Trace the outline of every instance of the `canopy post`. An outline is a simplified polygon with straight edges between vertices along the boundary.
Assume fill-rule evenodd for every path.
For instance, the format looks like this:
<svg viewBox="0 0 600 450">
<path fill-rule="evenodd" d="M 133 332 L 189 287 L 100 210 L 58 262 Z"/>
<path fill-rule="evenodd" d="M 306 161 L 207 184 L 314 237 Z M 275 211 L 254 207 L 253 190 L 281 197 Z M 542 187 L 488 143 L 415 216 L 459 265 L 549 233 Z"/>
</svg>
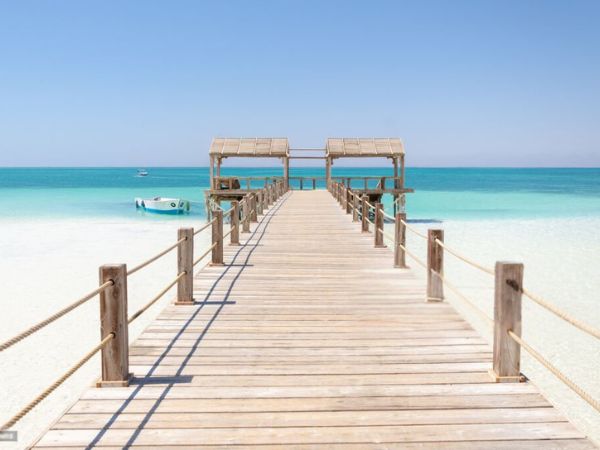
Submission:
<svg viewBox="0 0 600 450">
<path fill-rule="evenodd" d="M 283 158 L 284 168 L 284 185 L 286 192 L 289 188 L 289 156 L 288 158 L 287 156 Z"/>
</svg>

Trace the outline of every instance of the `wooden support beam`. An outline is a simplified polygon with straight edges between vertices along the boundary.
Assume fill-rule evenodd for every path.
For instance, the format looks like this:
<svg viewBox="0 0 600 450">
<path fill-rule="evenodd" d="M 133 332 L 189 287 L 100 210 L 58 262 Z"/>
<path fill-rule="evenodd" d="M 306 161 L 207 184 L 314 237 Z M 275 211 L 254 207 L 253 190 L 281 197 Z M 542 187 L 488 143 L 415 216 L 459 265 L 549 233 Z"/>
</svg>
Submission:
<svg viewBox="0 0 600 450">
<path fill-rule="evenodd" d="M 239 216 L 240 210 L 238 201 L 232 201 L 231 204 L 232 208 L 233 208 L 231 213 L 230 220 L 231 231 L 230 238 L 230 245 L 239 245 L 239 233 L 240 223 Z"/>
<path fill-rule="evenodd" d="M 376 248 L 380 248 L 385 247 L 384 241 L 383 230 L 384 224 L 383 207 L 383 203 L 377 203 L 375 204 L 374 237 L 374 243 Z"/>
<path fill-rule="evenodd" d="M 365 193 L 362 197 L 361 217 L 362 219 L 362 232 L 368 232 L 369 230 L 369 224 L 368 220 L 369 214 L 368 197 Z"/>
<path fill-rule="evenodd" d="M 353 203 L 352 201 L 353 209 L 352 213 L 353 217 L 353 222 L 358 222 L 359 212 L 358 213 L 359 209 L 358 207 L 359 205 L 359 199 L 358 194 L 354 194 L 356 195 L 353 195 Z"/>
<path fill-rule="evenodd" d="M 442 229 L 428 229 L 428 255 L 427 262 L 428 266 L 427 273 L 427 301 L 441 301 L 444 299 L 443 288 L 443 282 L 440 276 L 443 276 L 443 248 L 435 242 L 438 240 L 443 241 L 444 234 Z"/>
<path fill-rule="evenodd" d="M 346 214 L 350 214 L 352 211 L 352 199 L 353 197 L 352 192 L 350 188 L 349 187 L 346 191 Z"/>
<path fill-rule="evenodd" d="M 212 250 L 212 265 L 223 265 L 223 252 L 224 248 L 223 243 L 223 210 L 217 210 L 213 212 L 215 221 L 212 225 L 212 245 L 216 244 Z"/>
<path fill-rule="evenodd" d="M 178 274 L 185 273 L 183 277 L 178 280 L 177 287 L 177 295 L 176 304 L 193 304 L 193 265 L 194 243 L 194 232 L 193 228 L 178 228 L 178 240 L 185 239 L 184 241 L 179 244 L 177 260 Z"/>
<path fill-rule="evenodd" d="M 101 378 L 97 383 L 97 387 L 123 387 L 129 385 L 129 358 L 127 288 L 127 270 L 125 264 L 101 265 L 99 272 L 99 280 L 101 285 L 112 279 L 113 285 L 101 292 L 99 296 L 100 312 L 101 340 L 105 338 L 111 333 L 115 334 L 114 338 L 105 345 L 101 352 L 101 358 L 102 374 Z"/>
<path fill-rule="evenodd" d="M 519 337 L 521 336 L 522 291 L 524 266 L 520 263 L 506 262 L 497 262 L 495 268 L 494 332 L 493 357 L 493 368 L 491 373 L 496 382 L 518 382 L 523 380 L 520 371 L 520 345 L 509 336 L 508 332 L 511 331 Z"/>
<path fill-rule="evenodd" d="M 257 199 L 256 195 L 254 193 L 250 194 L 250 221 L 254 223 L 258 222 L 257 211 Z"/>
<path fill-rule="evenodd" d="M 312 178 L 312 189 L 315 190 L 316 190 L 316 178 Z"/>
<path fill-rule="evenodd" d="M 401 222 L 406 221 L 406 213 L 396 213 L 395 218 L 395 236 L 394 259 L 394 267 L 399 268 L 406 268 L 406 257 L 404 248 L 406 248 L 406 226 Z"/>
<path fill-rule="evenodd" d="M 264 194 L 263 190 L 261 190 L 256 193 L 257 197 L 257 211 L 258 215 L 263 215 L 264 211 L 263 210 L 264 207 L 263 202 L 263 194 Z"/>
<path fill-rule="evenodd" d="M 245 233 L 249 233 L 250 231 L 250 210 L 249 197 L 247 194 L 244 198 L 242 205 L 242 232 Z"/>
</svg>

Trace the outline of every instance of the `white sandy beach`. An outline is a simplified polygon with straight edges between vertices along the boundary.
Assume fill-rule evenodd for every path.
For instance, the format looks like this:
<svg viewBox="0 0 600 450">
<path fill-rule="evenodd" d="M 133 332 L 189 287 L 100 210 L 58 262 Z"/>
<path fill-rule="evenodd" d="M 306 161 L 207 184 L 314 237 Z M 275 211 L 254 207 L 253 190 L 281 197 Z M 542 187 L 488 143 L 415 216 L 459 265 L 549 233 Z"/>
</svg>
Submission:
<svg viewBox="0 0 600 450">
<path fill-rule="evenodd" d="M 0 322 L 0 340 L 7 338 L 68 304 L 97 285 L 99 265 L 111 262 L 138 263 L 174 242 L 178 226 L 200 226 L 193 222 L 151 222 L 91 219 L 85 220 L 2 221 L 0 270 L 3 289 Z M 525 262 L 525 286 L 552 301 L 573 315 L 600 327 L 598 260 L 600 237 L 595 231 L 600 227 L 600 218 L 578 219 L 476 221 L 452 221 L 431 225 L 445 229 L 445 243 L 491 268 L 496 260 L 512 260 Z M 2 371 L 0 420 L 5 420 L 44 389 L 99 340 L 98 301 L 92 300 L 82 307 L 0 355 Z M 593 339 L 576 330 L 524 298 L 525 310 L 523 324 L 525 338 L 574 380 L 596 397 L 600 397 L 600 345 Z M 5 448 L 21 448 L 37 437 L 99 375 L 99 360 L 97 356 L 16 426 L 20 436 L 19 444 Z M 595 412 L 545 370 L 524 354 L 524 371 L 542 390 L 579 428 L 600 442 L 600 423 Z M 175 276 L 175 251 L 133 277 L 129 281 L 129 308 L 134 312 Z M 492 315 L 493 281 L 491 277 L 468 267 L 450 255 L 446 255 L 446 272 L 448 279 L 479 303 L 488 314 Z M 148 323 L 174 295 L 173 290 L 131 326 L 130 339 L 134 339 Z M 449 300 L 470 319 L 487 339 L 491 337 L 484 322 L 446 289 Z M 408 247 L 420 256 L 425 257 L 424 241 L 408 232 Z M 203 232 L 195 241 L 197 248 L 206 248 L 209 236 Z M 409 264 L 423 277 L 425 272 L 409 260 Z M 424 232 L 428 225 L 414 224 Z"/>
</svg>

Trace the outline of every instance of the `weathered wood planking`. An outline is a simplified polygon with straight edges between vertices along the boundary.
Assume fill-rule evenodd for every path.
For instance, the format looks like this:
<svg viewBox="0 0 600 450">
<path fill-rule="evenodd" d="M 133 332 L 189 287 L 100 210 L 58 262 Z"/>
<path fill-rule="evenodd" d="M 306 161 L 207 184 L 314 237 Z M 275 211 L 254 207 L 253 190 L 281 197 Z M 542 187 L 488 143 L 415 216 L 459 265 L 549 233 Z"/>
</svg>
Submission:
<svg viewBox="0 0 600 450">
<path fill-rule="evenodd" d="M 317 447 L 339 449 L 403 448 L 582 449 L 595 447 L 544 399 L 531 383 L 494 383 L 487 372 L 491 367 L 491 349 L 447 302 L 426 303 L 426 284 L 409 270 L 395 268 L 392 249 L 373 248 L 373 238 L 324 191 L 295 191 L 270 208 L 249 234 L 241 234 L 241 245 L 224 247 L 224 266 L 208 266 L 194 276 L 194 305 L 168 306 L 130 348 L 130 367 L 135 376 L 129 388 L 92 388 L 38 441 L 37 447 L 170 448 L 198 448 L 225 449 L 234 446 L 271 449 L 282 448 L 307 449 Z"/>
</svg>

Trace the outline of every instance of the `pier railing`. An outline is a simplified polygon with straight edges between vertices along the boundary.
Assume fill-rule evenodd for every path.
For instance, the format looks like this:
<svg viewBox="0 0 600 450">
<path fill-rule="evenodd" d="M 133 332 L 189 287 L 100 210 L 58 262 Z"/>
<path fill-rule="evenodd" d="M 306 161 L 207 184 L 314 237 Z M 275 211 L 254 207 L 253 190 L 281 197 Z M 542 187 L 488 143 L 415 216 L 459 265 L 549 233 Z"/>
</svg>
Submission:
<svg viewBox="0 0 600 450">
<path fill-rule="evenodd" d="M 522 297 L 527 298 L 579 330 L 596 339 L 600 339 L 600 329 L 572 316 L 547 300 L 525 288 L 523 284 L 523 263 L 498 261 L 493 268 L 487 267 L 444 243 L 444 232 L 440 229 L 429 229 L 426 235 L 408 224 L 406 213 L 396 213 L 394 217 L 386 213 L 381 203 L 370 204 L 367 195 L 355 192 L 344 183 L 333 181 L 328 189 L 347 214 L 352 214 L 353 222 L 361 222 L 361 232 L 373 232 L 373 247 L 385 247 L 384 237 L 392 243 L 394 252 L 394 267 L 406 268 L 406 256 L 425 269 L 427 276 L 426 302 L 439 302 L 444 300 L 444 286 L 451 291 L 479 316 L 490 328 L 493 333 L 493 359 L 490 375 L 495 382 L 520 382 L 526 379 L 520 372 L 521 356 L 521 349 L 523 349 L 598 412 L 600 412 L 600 402 L 569 378 L 539 352 L 523 339 L 521 329 Z M 444 257 L 446 253 L 494 279 L 494 312 L 492 318 L 473 300 L 460 291 L 444 274 Z M 422 259 L 407 248 L 406 239 L 407 230 L 427 242 L 427 257 Z M 393 235 L 386 232 L 384 224 L 386 220 L 395 227 Z"/>
<path fill-rule="evenodd" d="M 101 377 L 96 384 L 97 387 L 110 386 L 128 386 L 131 375 L 129 371 L 129 349 L 128 326 L 168 293 L 173 287 L 178 286 L 174 304 L 179 305 L 193 305 L 193 269 L 210 255 L 210 265 L 223 265 L 224 239 L 229 237 L 229 245 L 240 245 L 240 223 L 242 227 L 242 233 L 250 233 L 250 223 L 258 221 L 258 215 L 262 214 L 286 192 L 286 188 L 282 180 L 276 179 L 259 190 L 247 193 L 241 201 L 233 201 L 230 208 L 226 211 L 219 209 L 212 211 L 212 219 L 198 229 L 190 228 L 179 228 L 176 241 L 168 247 L 130 269 L 124 264 L 116 264 L 104 265 L 99 268 L 100 276 L 99 286 L 56 313 L 0 344 L 0 352 L 5 351 L 91 300 L 99 296 L 100 310 L 100 328 L 101 340 L 62 375 L 0 427 L 0 431 L 7 431 L 24 417 L 99 352 L 101 353 Z M 177 249 L 177 275 L 168 282 L 160 291 L 138 310 L 130 314 L 128 306 L 128 278 L 175 250 Z M 194 238 L 209 227 L 211 231 L 211 245 L 194 259 Z M 229 218 L 229 230 L 224 233 L 224 216 Z"/>
</svg>

